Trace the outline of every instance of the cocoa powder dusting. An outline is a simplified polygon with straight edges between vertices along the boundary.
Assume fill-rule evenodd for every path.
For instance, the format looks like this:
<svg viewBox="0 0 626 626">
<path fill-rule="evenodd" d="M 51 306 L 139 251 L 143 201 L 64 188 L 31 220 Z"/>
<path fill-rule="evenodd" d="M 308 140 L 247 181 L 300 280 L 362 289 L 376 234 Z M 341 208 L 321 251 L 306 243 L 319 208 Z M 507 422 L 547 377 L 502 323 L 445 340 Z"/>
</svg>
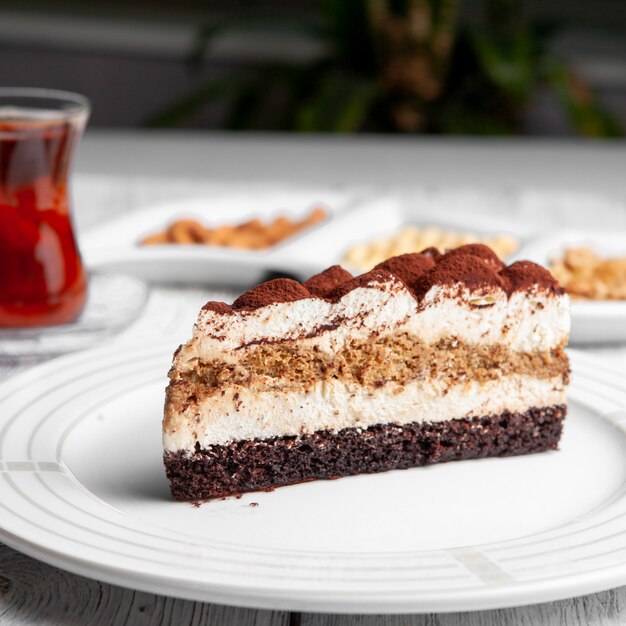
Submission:
<svg viewBox="0 0 626 626">
<path fill-rule="evenodd" d="M 528 261 L 520 261 L 506 267 L 490 248 L 482 244 L 470 244 L 448 251 L 442 256 L 436 248 L 429 248 L 419 253 L 404 254 L 387 260 L 369 272 L 353 278 L 350 273 L 338 265 L 332 266 L 301 284 L 294 280 L 282 278 L 268 281 L 243 294 L 230 306 L 220 302 L 209 302 L 202 309 L 228 315 L 240 310 L 253 310 L 279 302 L 289 302 L 309 298 L 323 298 L 337 300 L 356 288 L 367 286 L 371 282 L 386 282 L 390 280 L 400 280 L 410 288 L 419 300 L 434 285 L 463 285 L 471 290 L 483 288 L 501 288 L 509 294 L 518 291 L 528 290 L 536 286 L 555 294 L 562 294 L 563 291 L 547 269 Z"/>
<path fill-rule="evenodd" d="M 387 270 L 403 281 L 411 288 L 420 277 L 435 266 L 435 261 L 429 257 L 419 253 L 407 253 L 389 259 L 377 265 L 374 269 Z"/>
<path fill-rule="evenodd" d="M 279 278 L 261 284 L 237 298 L 231 307 L 235 310 L 250 309 L 256 309 L 276 303 L 283 302 L 290 302 L 312 297 L 309 291 L 301 284 L 295 280 L 283 278 Z"/>
<path fill-rule="evenodd" d="M 322 272 L 310 278 L 304 283 L 304 287 L 313 295 L 320 297 L 326 297 L 335 289 L 340 285 L 352 279 L 353 275 L 339 265 L 333 265 Z"/>
<path fill-rule="evenodd" d="M 475 289 L 487 287 L 498 287 L 503 288 L 504 284 L 499 275 L 495 272 L 482 260 L 475 256 L 461 254 L 459 255 L 443 255 L 433 269 L 424 274 L 416 283 L 414 287 L 415 293 L 419 296 L 425 295 L 433 285 L 450 285 L 461 284 L 471 289 Z"/>
<path fill-rule="evenodd" d="M 491 248 L 483 244 L 477 243 L 472 244 L 467 244 L 447 251 L 442 258 L 447 258 L 462 255 L 469 255 L 479 258 L 495 271 L 498 272 L 502 270 L 506 265 L 504 264 Z"/>
<path fill-rule="evenodd" d="M 428 247 L 421 251 L 420 254 L 430 258 L 434 260 L 436 262 L 442 255 L 440 251 L 437 248 L 433 247 Z"/>
<path fill-rule="evenodd" d="M 507 292 L 511 294 L 517 291 L 526 291 L 535 286 L 537 286 L 557 295 L 562 295 L 564 291 L 549 271 L 541 266 L 529 261 L 518 261 L 504 268 L 501 273 L 502 277 L 505 278 L 508 284 Z"/>
<path fill-rule="evenodd" d="M 333 300 L 337 300 L 356 288 L 365 287 L 372 282 L 384 283 L 395 278 L 389 271 L 381 269 L 374 269 L 370 271 L 354 278 L 340 285 L 327 296 Z"/>
<path fill-rule="evenodd" d="M 223 302 L 209 301 L 202 308 L 202 310 L 212 311 L 219 314 L 233 314 L 232 308 L 227 304 Z"/>
</svg>

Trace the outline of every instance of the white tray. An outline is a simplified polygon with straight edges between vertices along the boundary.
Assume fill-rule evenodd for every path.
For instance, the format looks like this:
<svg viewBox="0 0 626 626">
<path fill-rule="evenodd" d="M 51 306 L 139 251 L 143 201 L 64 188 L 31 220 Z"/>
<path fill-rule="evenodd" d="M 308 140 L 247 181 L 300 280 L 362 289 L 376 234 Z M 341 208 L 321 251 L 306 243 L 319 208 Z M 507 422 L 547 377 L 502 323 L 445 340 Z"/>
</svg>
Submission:
<svg viewBox="0 0 626 626">
<path fill-rule="evenodd" d="M 326 224 L 302 239 L 298 246 L 298 260 L 309 267 L 317 263 L 321 269 L 333 264 L 341 264 L 354 273 L 360 273 L 364 270 L 348 266 L 343 260 L 350 247 L 359 244 L 366 244 L 380 238 L 390 236 L 398 232 L 406 225 L 413 225 L 417 227 L 435 227 L 447 230 L 472 233 L 479 236 L 510 235 L 519 240 L 521 246 L 530 239 L 530 229 L 522 222 L 518 222 L 506 212 L 506 202 L 514 202 L 507 194 L 484 194 L 479 192 L 471 193 L 466 191 L 446 192 L 439 190 L 414 190 L 406 193 L 372 195 L 357 200 L 351 209 L 340 214 L 333 221 Z M 495 212 L 495 207 L 502 207 L 501 212 Z M 480 206 L 482 210 L 476 212 L 476 206 Z"/>
<path fill-rule="evenodd" d="M 93 269 L 130 273 L 145 279 L 159 282 L 234 285 L 249 286 L 258 282 L 270 271 L 311 274 L 318 270 L 319 264 L 314 260 L 308 265 L 303 262 L 298 263 L 301 241 L 334 220 L 356 202 L 355 193 L 329 189 L 303 189 L 281 191 L 258 190 L 253 196 L 250 191 L 217 193 L 209 197 L 187 199 L 165 203 L 130 212 L 100 225 L 83 235 L 80 240 L 81 250 L 87 265 Z M 266 251 L 246 251 L 214 246 L 192 245 L 165 245 L 141 246 L 137 244 L 143 237 L 166 227 L 173 221 L 180 218 L 194 218 L 209 226 L 239 223 L 255 217 L 267 220 L 283 214 L 296 218 L 304 216 L 313 208 L 319 206 L 327 210 L 329 214 L 328 220 L 302 232 Z"/>
<path fill-rule="evenodd" d="M 571 342 L 581 344 L 626 341 L 626 301 L 589 301 L 573 300 L 571 306 L 572 323 Z M 626 256 L 626 232 L 598 231 L 564 231 L 539 238 L 523 247 L 517 257 L 531 260 L 547 267 L 551 258 L 561 255 L 567 247 L 589 246 L 603 256 Z"/>
</svg>

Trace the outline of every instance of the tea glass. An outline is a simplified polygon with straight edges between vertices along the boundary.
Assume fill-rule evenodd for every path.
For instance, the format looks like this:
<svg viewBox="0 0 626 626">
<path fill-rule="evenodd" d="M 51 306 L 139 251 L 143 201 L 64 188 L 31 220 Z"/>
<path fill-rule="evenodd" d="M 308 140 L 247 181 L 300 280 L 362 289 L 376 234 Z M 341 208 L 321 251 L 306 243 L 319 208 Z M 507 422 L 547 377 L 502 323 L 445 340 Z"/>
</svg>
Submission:
<svg viewBox="0 0 626 626">
<path fill-rule="evenodd" d="M 0 327 L 13 328 L 64 324 L 76 320 L 84 308 L 87 296 L 87 276 L 77 245 L 73 227 L 69 179 L 74 153 L 90 113 L 90 103 L 84 96 L 61 91 L 30 88 L 0 88 Z"/>
</svg>

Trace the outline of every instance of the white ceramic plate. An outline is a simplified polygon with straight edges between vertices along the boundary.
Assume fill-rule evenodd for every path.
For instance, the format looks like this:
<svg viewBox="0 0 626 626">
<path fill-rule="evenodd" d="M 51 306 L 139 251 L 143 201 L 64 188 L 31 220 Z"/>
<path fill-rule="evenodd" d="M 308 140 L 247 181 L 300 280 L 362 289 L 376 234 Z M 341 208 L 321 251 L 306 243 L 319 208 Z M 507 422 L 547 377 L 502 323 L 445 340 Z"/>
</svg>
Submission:
<svg viewBox="0 0 626 626">
<path fill-rule="evenodd" d="M 571 310 L 572 320 L 571 343 L 594 343 L 626 341 L 626 301 L 572 301 Z M 626 257 L 626 232 L 596 231 L 565 231 L 541 238 L 530 243 L 521 250 L 518 257 L 529 259 L 547 267 L 551 258 L 561 255 L 566 247 L 591 247 L 601 255 L 607 257 Z"/>
<path fill-rule="evenodd" d="M 303 189 L 265 190 L 221 191 L 209 197 L 185 199 L 147 207 L 112 219 L 92 229 L 80 238 L 81 251 L 88 266 L 95 269 L 131 273 L 144 279 L 176 283 L 211 283 L 248 285 L 258 283 L 268 271 L 290 272 L 300 275 L 310 275 L 319 269 L 319 262 L 314 258 L 308 263 L 298 263 L 299 251 L 302 242 L 355 203 L 356 193 L 330 189 Z M 255 217 L 266 220 L 282 215 L 298 218 L 307 215 L 312 208 L 322 206 L 330 216 L 326 221 L 304 231 L 266 251 L 245 251 L 212 246 L 191 246 L 173 245 L 141 246 L 137 243 L 145 236 L 167 227 L 173 221 L 180 218 L 196 219 L 209 226 L 236 224 Z"/>
<path fill-rule="evenodd" d="M 57 566 L 104 581 L 159 593 L 227 604 L 309 611 L 390 613 L 479 609 L 542 602 L 626 584 L 626 393 L 622 377 L 602 362 L 574 352 L 571 408 L 560 451 L 522 457 L 461 462 L 330 481 L 320 481 L 193 506 L 171 501 L 161 462 L 160 428 L 165 376 L 171 357 L 171 346 L 145 345 L 88 351 L 55 360 L 0 385 L 0 539 L 19 550 Z"/>
</svg>

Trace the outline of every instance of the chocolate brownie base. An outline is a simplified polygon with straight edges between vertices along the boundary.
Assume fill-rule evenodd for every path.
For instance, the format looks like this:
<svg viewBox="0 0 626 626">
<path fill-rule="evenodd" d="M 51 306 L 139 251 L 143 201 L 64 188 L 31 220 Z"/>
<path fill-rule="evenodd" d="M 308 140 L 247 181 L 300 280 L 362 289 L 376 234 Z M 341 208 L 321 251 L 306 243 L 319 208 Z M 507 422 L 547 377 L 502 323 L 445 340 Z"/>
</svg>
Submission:
<svg viewBox="0 0 626 626">
<path fill-rule="evenodd" d="M 279 437 L 266 440 L 244 440 L 197 450 L 191 456 L 183 451 L 165 453 L 164 460 L 172 494 L 176 500 L 204 500 L 271 488 L 316 479 L 328 479 L 364 473 L 373 473 L 443 462 L 497 456 L 521 455 L 557 448 L 566 412 L 564 405 L 542 408 L 533 408 L 523 413 L 503 413 L 499 415 L 406 425 L 382 424 L 363 429 L 349 428 L 337 432 L 323 431 L 299 436 Z"/>
</svg>

